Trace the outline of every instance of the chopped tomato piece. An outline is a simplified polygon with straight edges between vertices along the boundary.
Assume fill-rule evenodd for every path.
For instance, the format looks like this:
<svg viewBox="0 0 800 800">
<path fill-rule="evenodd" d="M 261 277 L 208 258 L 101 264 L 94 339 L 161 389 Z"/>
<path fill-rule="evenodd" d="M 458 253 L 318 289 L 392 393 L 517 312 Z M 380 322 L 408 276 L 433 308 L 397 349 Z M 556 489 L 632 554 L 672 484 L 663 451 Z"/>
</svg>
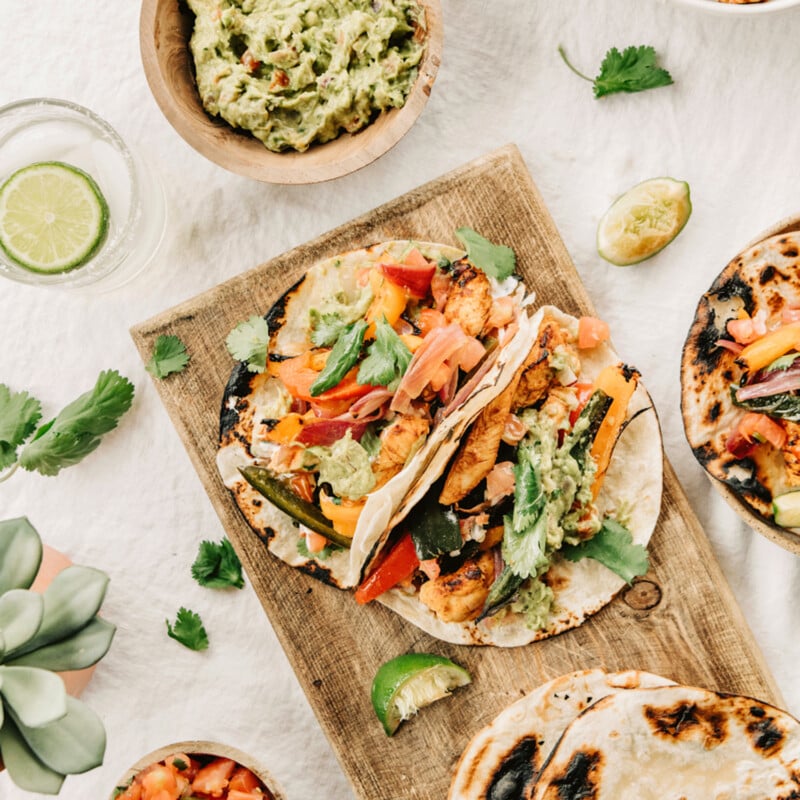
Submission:
<svg viewBox="0 0 800 800">
<path fill-rule="evenodd" d="M 589 383 L 576 383 L 573 387 L 576 393 L 577 405 L 570 413 L 569 418 L 570 427 L 574 426 L 581 412 L 588 401 L 591 397 L 595 389 L 594 385 Z"/>
<path fill-rule="evenodd" d="M 781 449 L 785 443 L 787 436 L 783 426 L 765 414 L 754 412 L 747 412 L 737 425 L 737 430 L 747 441 L 756 441 L 760 443 L 768 442 L 777 449 Z"/>
<path fill-rule="evenodd" d="M 159 764 L 151 768 L 144 775 L 141 782 L 142 792 L 142 800 L 177 800 L 180 793 L 174 769 L 165 765 Z"/>
<path fill-rule="evenodd" d="M 751 318 L 746 313 L 739 318 L 728 321 L 726 328 L 727 332 L 737 342 L 741 344 L 748 344 L 753 342 L 767 333 L 766 320 L 766 311 L 760 310 Z"/>
<path fill-rule="evenodd" d="M 609 326 L 604 321 L 594 317 L 588 316 L 584 316 L 579 318 L 578 331 L 578 340 L 577 345 L 579 349 L 589 349 L 608 340 L 610 336 Z"/>
<path fill-rule="evenodd" d="M 259 779 L 248 769 L 244 767 L 237 767 L 232 776 L 229 783 L 229 791 L 250 792 L 261 787 Z"/>
<path fill-rule="evenodd" d="M 117 796 L 116 800 L 142 800 L 142 787 L 141 782 L 134 782 L 123 792 Z"/>
<path fill-rule="evenodd" d="M 228 794 L 226 800 L 266 800 L 269 796 L 258 790 L 254 790 L 249 792 L 245 792 L 238 790 L 231 790 Z"/>
<path fill-rule="evenodd" d="M 261 65 L 261 62 L 255 58 L 251 51 L 248 49 L 245 50 L 240 59 L 241 63 L 250 74 L 254 73 Z"/>
<path fill-rule="evenodd" d="M 388 280 L 405 289 L 412 298 L 421 299 L 426 296 L 430 288 L 432 279 L 436 268 L 434 264 L 430 264 L 420 255 L 421 263 L 409 263 L 408 258 L 404 264 L 381 264 L 378 268 Z"/>
<path fill-rule="evenodd" d="M 411 577 L 416 570 L 420 563 L 411 535 L 407 533 L 397 543 L 378 566 L 355 591 L 355 598 L 358 603 L 365 604 L 376 598 L 402 581 Z"/>
<path fill-rule="evenodd" d="M 749 440 L 736 430 L 728 437 L 726 444 L 726 449 L 737 459 L 743 459 L 751 455 L 755 449 L 757 445 L 754 441 Z"/>
<path fill-rule="evenodd" d="M 209 795 L 214 798 L 221 798 L 228 786 L 229 780 L 236 765 L 233 760 L 224 758 L 217 758 L 199 770 L 192 783 L 192 791 L 198 793 Z"/>
<path fill-rule="evenodd" d="M 423 337 L 427 335 L 433 329 L 439 327 L 443 327 L 446 323 L 443 313 L 434 309 L 424 308 L 420 310 L 417 322 L 417 325 Z"/>
</svg>

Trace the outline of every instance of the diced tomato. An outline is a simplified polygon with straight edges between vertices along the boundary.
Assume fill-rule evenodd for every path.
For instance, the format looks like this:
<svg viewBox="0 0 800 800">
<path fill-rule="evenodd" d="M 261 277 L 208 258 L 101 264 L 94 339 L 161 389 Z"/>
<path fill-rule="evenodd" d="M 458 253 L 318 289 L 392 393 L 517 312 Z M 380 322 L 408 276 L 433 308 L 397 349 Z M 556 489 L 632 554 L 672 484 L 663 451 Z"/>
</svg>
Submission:
<svg viewBox="0 0 800 800">
<path fill-rule="evenodd" d="M 254 73 L 261 65 L 260 61 L 254 57 L 251 51 L 248 49 L 245 50 L 240 59 L 241 63 L 250 74 Z"/>
<path fill-rule="evenodd" d="M 594 392 L 594 385 L 589 383 L 576 383 L 573 387 L 576 393 L 577 403 L 576 407 L 570 412 L 569 421 L 571 427 L 574 426 L 582 410 Z"/>
<path fill-rule="evenodd" d="M 265 800 L 269 797 L 257 789 L 249 792 L 245 792 L 238 790 L 231 790 L 227 796 L 227 800 Z"/>
<path fill-rule="evenodd" d="M 578 331 L 578 340 L 577 345 L 579 349 L 589 349 L 609 339 L 610 333 L 607 323 L 595 317 L 588 316 L 584 316 L 579 318 Z"/>
<path fill-rule="evenodd" d="M 726 328 L 727 332 L 737 342 L 741 344 L 750 344 L 767 333 L 766 320 L 766 312 L 763 310 L 757 312 L 755 316 L 751 318 L 745 313 L 742 317 L 728 321 Z"/>
<path fill-rule="evenodd" d="M 757 443 L 749 440 L 736 430 L 728 437 L 726 444 L 726 450 L 737 459 L 742 459 L 751 455 L 757 446 Z"/>
<path fill-rule="evenodd" d="M 229 791 L 251 792 L 252 790 L 260 788 L 261 784 L 258 778 L 248 769 L 244 767 L 237 767 L 232 776 L 229 783 Z"/>
<path fill-rule="evenodd" d="M 378 566 L 355 591 L 355 598 L 358 603 L 363 604 L 370 602 L 402 581 L 412 576 L 420 563 L 410 534 L 405 534 L 392 549 Z"/>
<path fill-rule="evenodd" d="M 142 787 L 140 782 L 134 782 L 123 792 L 117 796 L 116 800 L 142 800 Z"/>
<path fill-rule="evenodd" d="M 174 770 L 166 765 L 158 764 L 147 771 L 143 776 L 141 781 L 142 793 L 142 800 L 177 800 L 180 793 Z"/>
<path fill-rule="evenodd" d="M 785 443 L 787 436 L 785 428 L 765 414 L 754 412 L 747 412 L 737 425 L 737 432 L 748 441 L 767 442 L 777 449 L 781 449 Z"/>
<path fill-rule="evenodd" d="M 216 798 L 222 797 L 227 787 L 231 776 L 236 765 L 233 760 L 224 758 L 216 758 L 198 771 L 192 783 L 192 792 L 206 794 Z"/>
<path fill-rule="evenodd" d="M 443 327 L 446 323 L 444 315 L 439 311 L 429 308 L 424 308 L 420 310 L 417 322 L 417 325 L 423 337 L 427 335 L 433 329 L 439 327 Z"/>
<path fill-rule="evenodd" d="M 430 288 L 432 279 L 436 269 L 435 265 L 427 262 L 420 254 L 418 263 L 409 263 L 408 258 L 404 264 L 381 264 L 378 268 L 388 280 L 405 289 L 412 298 L 421 299 L 426 296 Z"/>
<path fill-rule="evenodd" d="M 512 413 L 509 413 L 506 419 L 503 430 L 502 441 L 512 446 L 518 444 L 528 431 L 528 427 L 519 417 Z"/>
</svg>

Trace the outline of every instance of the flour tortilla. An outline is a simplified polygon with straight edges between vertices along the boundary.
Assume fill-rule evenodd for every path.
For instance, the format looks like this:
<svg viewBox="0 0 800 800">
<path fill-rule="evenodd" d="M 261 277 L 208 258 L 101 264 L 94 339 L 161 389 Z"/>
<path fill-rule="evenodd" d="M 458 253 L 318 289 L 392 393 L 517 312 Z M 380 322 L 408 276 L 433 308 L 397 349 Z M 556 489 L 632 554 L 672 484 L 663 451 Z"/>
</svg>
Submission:
<svg viewBox="0 0 800 800">
<path fill-rule="evenodd" d="M 722 694 L 694 687 L 670 686 L 622 691 L 599 700 L 568 725 L 541 772 L 533 794 L 533 800 L 619 800 L 626 797 L 647 800 L 785 800 L 800 797 L 800 723 L 789 714 L 752 698 Z"/>
<path fill-rule="evenodd" d="M 443 622 L 419 600 L 415 589 L 395 588 L 381 595 L 379 601 L 433 636 L 451 643 L 472 645 L 519 646 L 550 637 L 577 626 L 609 603 L 626 583 L 605 566 L 588 557 L 574 563 L 557 558 L 546 576 L 555 596 L 553 609 L 543 628 L 535 630 L 529 629 L 521 615 L 510 613 L 491 616 L 479 622 Z M 624 430 L 615 448 L 597 503 L 601 513 L 623 506 L 630 511 L 626 523 L 636 544 L 647 546 L 660 514 L 663 474 L 663 460 L 660 427 L 651 398 L 640 381 L 629 404 L 628 419 L 635 417 Z M 485 404 L 478 398 L 465 408 L 458 435 L 440 446 L 420 480 L 406 497 L 392 519 L 389 529 L 397 526 L 443 472 L 458 446 L 458 440 Z M 589 350 L 581 350 L 582 380 L 596 376 L 604 366 L 620 363 L 620 359 L 610 344 L 606 343 Z M 565 325 L 577 323 L 574 318 L 553 307 L 542 307 L 531 320 L 533 332 L 529 337 L 522 358 L 514 361 L 518 364 L 523 362 L 539 327 L 539 321 L 546 312 Z"/>
<path fill-rule="evenodd" d="M 455 771 L 447 800 L 529 800 L 539 772 L 567 725 L 594 702 L 612 694 L 638 688 L 672 684 L 669 680 L 650 673 L 632 670 L 624 672 L 610 673 L 598 668 L 563 675 L 542 685 L 509 706 L 473 737 L 462 754 Z"/>
<path fill-rule="evenodd" d="M 782 309 L 800 304 L 800 233 L 789 233 L 772 237 L 744 251 L 728 264 L 701 298 L 683 349 L 681 370 L 682 398 L 681 406 L 686 436 L 696 458 L 711 476 L 729 486 L 742 501 L 768 521 L 772 521 L 772 497 L 794 488 L 787 482 L 782 453 L 771 447 L 758 447 L 748 458 L 736 459 L 726 448 L 726 442 L 747 410 L 734 406 L 730 392 L 730 384 L 738 384 L 743 374 L 742 368 L 735 363 L 735 354 L 717 345 L 717 340 L 731 338 L 726 331 L 727 324 L 743 309 L 751 316 L 762 310 L 768 314 L 767 327 L 780 321 Z"/>
<path fill-rule="evenodd" d="M 220 436 L 217 464 L 220 475 L 248 523 L 279 559 L 332 585 L 347 589 L 358 584 L 372 543 L 387 526 L 393 514 L 442 443 L 450 440 L 461 429 L 464 409 L 476 396 L 486 403 L 501 391 L 525 356 L 524 337 L 530 324 L 527 314 L 522 314 L 518 334 L 502 347 L 494 364 L 470 396 L 431 430 L 425 444 L 396 476 L 368 497 L 349 550 L 336 550 L 324 557 L 301 554 L 298 550 L 300 535 L 296 522 L 269 502 L 240 475 L 238 467 L 265 462 L 267 454 L 258 438 L 258 427 L 262 419 L 274 417 L 274 413 L 264 411 L 275 406 L 277 379 L 269 375 L 249 372 L 244 364 L 236 364 L 224 392 L 220 417 Z M 360 270 L 384 262 L 401 261 L 413 246 L 435 263 L 443 258 L 454 261 L 464 256 L 463 250 L 440 244 L 395 240 L 331 257 L 316 264 L 276 302 L 265 316 L 270 330 L 269 355 L 290 357 L 302 354 L 309 346 L 309 309 L 320 306 L 322 299 L 341 294 L 352 300 L 358 292 L 357 279 Z M 525 288 L 521 283 L 516 290 L 521 300 Z"/>
</svg>

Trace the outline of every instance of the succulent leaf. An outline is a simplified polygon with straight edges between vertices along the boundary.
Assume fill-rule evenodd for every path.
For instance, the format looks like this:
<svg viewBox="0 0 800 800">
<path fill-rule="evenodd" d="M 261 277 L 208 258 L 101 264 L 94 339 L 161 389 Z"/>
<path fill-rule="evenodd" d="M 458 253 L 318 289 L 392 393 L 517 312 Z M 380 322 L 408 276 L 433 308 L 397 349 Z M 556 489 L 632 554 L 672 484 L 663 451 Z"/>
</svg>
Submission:
<svg viewBox="0 0 800 800">
<path fill-rule="evenodd" d="M 0 595 L 12 589 L 27 589 L 33 582 L 40 566 L 42 555 L 42 545 L 39 535 L 26 517 L 0 521 Z"/>
<path fill-rule="evenodd" d="M 19 788 L 28 791 L 54 795 L 59 793 L 65 776 L 47 767 L 35 756 L 10 718 L 7 717 L 0 729 L 0 754 L 12 780 Z"/>
<path fill-rule="evenodd" d="M 87 625 L 99 610 L 104 598 L 109 579 L 105 573 L 93 568 L 81 566 L 70 566 L 58 574 L 43 594 L 44 608 L 42 623 L 34 638 L 21 647 L 7 653 L 7 658 L 19 656 L 33 651 L 41 647 L 67 638 Z"/>
<path fill-rule="evenodd" d="M 19 730 L 29 747 L 42 762 L 52 769 L 65 774 L 77 774 L 85 772 L 102 764 L 106 745 L 106 734 L 102 723 L 95 713 L 79 700 L 67 696 L 67 714 L 58 720 L 42 727 L 30 728 L 18 723 Z"/>
<path fill-rule="evenodd" d="M 64 716 L 67 711 L 67 697 L 63 681 L 54 673 L 45 670 L 20 666 L 16 667 L 0 666 L 0 674 L 2 681 L 0 692 L 7 707 L 21 724 L 27 727 L 34 728 L 53 722 Z"/>
<path fill-rule="evenodd" d="M 5 651 L 11 651 L 33 638 L 40 626 L 43 614 L 43 603 L 41 595 L 27 590 L 19 589 L 13 589 L 0 596 L 0 632 L 3 638 Z M 0 652 L 0 664 L 4 661 L 2 652 Z"/>
<path fill-rule="evenodd" d="M 116 630 L 116 626 L 96 616 L 87 626 L 67 639 L 44 646 L 28 654 L 8 660 L 8 666 L 24 666 L 37 667 L 53 671 L 65 671 L 82 669 L 98 662 L 108 650 Z"/>
</svg>

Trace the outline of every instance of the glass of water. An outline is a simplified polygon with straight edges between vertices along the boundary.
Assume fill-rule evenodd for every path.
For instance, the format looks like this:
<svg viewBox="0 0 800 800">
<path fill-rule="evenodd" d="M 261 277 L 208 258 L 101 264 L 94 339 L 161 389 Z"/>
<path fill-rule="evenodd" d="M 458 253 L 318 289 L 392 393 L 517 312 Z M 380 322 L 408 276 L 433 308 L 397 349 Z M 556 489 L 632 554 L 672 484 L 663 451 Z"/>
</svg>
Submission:
<svg viewBox="0 0 800 800">
<path fill-rule="evenodd" d="M 35 98 L 16 102 L 0 107 L 0 187 L 16 171 L 40 162 L 60 162 L 83 171 L 94 180 L 108 206 L 108 228 L 102 243 L 84 263 L 63 272 L 37 272 L 16 261 L 0 247 L 0 275 L 23 283 L 69 287 L 90 287 L 103 291 L 117 288 L 135 277 L 153 258 L 162 240 L 166 222 L 166 205 L 163 187 L 157 176 L 141 157 L 128 147 L 112 127 L 90 110 L 68 101 L 46 98 Z"/>
</svg>

